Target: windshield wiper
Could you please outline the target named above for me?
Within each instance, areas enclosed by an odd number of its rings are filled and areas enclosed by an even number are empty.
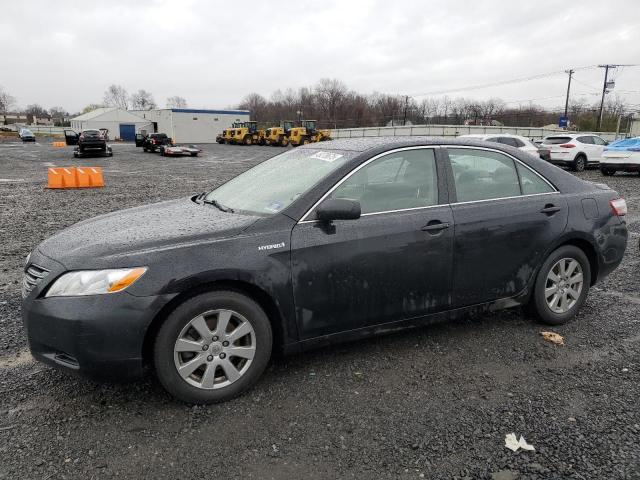
[[[203,199],[203,203],[205,204],[209,204],[213,205],[220,210],[224,212],[233,213],[235,212],[232,208],[224,206],[214,199],[212,200]]]

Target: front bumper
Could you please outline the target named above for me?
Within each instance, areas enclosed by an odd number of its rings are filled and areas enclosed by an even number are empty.
[[[125,292],[112,294],[80,297],[69,297],[33,298],[29,296],[23,301],[22,314],[30,348],[34,358],[52,366],[100,380],[124,380],[139,377],[143,369],[143,348],[146,332],[152,320],[172,296],[137,297]]]

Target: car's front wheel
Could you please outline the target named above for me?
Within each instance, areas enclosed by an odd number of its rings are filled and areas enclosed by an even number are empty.
[[[154,362],[158,378],[162,384],[175,398],[190,403],[206,404],[229,400],[254,385],[268,364],[272,349],[272,331],[268,317],[255,301],[239,293],[231,291],[217,291],[201,294],[182,303],[171,313],[158,331],[154,348]]]
[[[590,286],[591,280],[590,264],[584,252],[578,247],[571,245],[566,245],[552,252],[540,269],[534,286],[533,297],[530,305],[537,316],[542,322],[552,325],[561,325],[571,320],[577,313],[584,303]]]

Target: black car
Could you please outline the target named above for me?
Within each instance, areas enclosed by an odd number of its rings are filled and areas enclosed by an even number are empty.
[[[108,155],[113,153],[107,143],[108,139],[108,129],[84,129],[78,133],[73,130],[64,130],[65,139],[65,143],[70,146],[75,146],[77,147],[74,153],[77,156],[92,152],[97,152]]]
[[[135,143],[136,147],[142,147],[144,152],[155,152],[156,150],[160,150],[160,147],[173,145],[172,140],[167,134],[163,133],[152,133],[147,135],[139,134],[136,135]]]
[[[36,142],[36,137],[29,129],[21,128],[18,134],[23,143],[28,142]]]
[[[52,365],[96,377],[121,379],[141,374],[145,365],[153,366],[164,388],[181,400],[200,404],[232,398],[255,383],[265,368],[274,349],[289,353],[346,340],[351,340],[466,314],[525,305],[542,321],[556,326],[572,319],[584,303],[590,287],[620,264],[627,244],[626,203],[609,187],[584,181],[548,163],[511,147],[479,141],[412,137],[343,140],[301,147],[271,158],[208,193],[107,214],[72,226],[41,243],[27,258],[23,287],[23,317],[33,357]]]

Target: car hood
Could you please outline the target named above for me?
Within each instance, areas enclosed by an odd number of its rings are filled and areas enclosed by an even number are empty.
[[[99,266],[103,266],[108,259],[113,266],[118,266],[118,258],[125,259],[137,254],[149,254],[156,250],[208,242],[237,235],[261,217],[223,212],[214,206],[195,203],[191,198],[184,198],[114,212],[82,221],[53,235],[39,245],[38,250],[44,255],[61,263],[69,269]]]

